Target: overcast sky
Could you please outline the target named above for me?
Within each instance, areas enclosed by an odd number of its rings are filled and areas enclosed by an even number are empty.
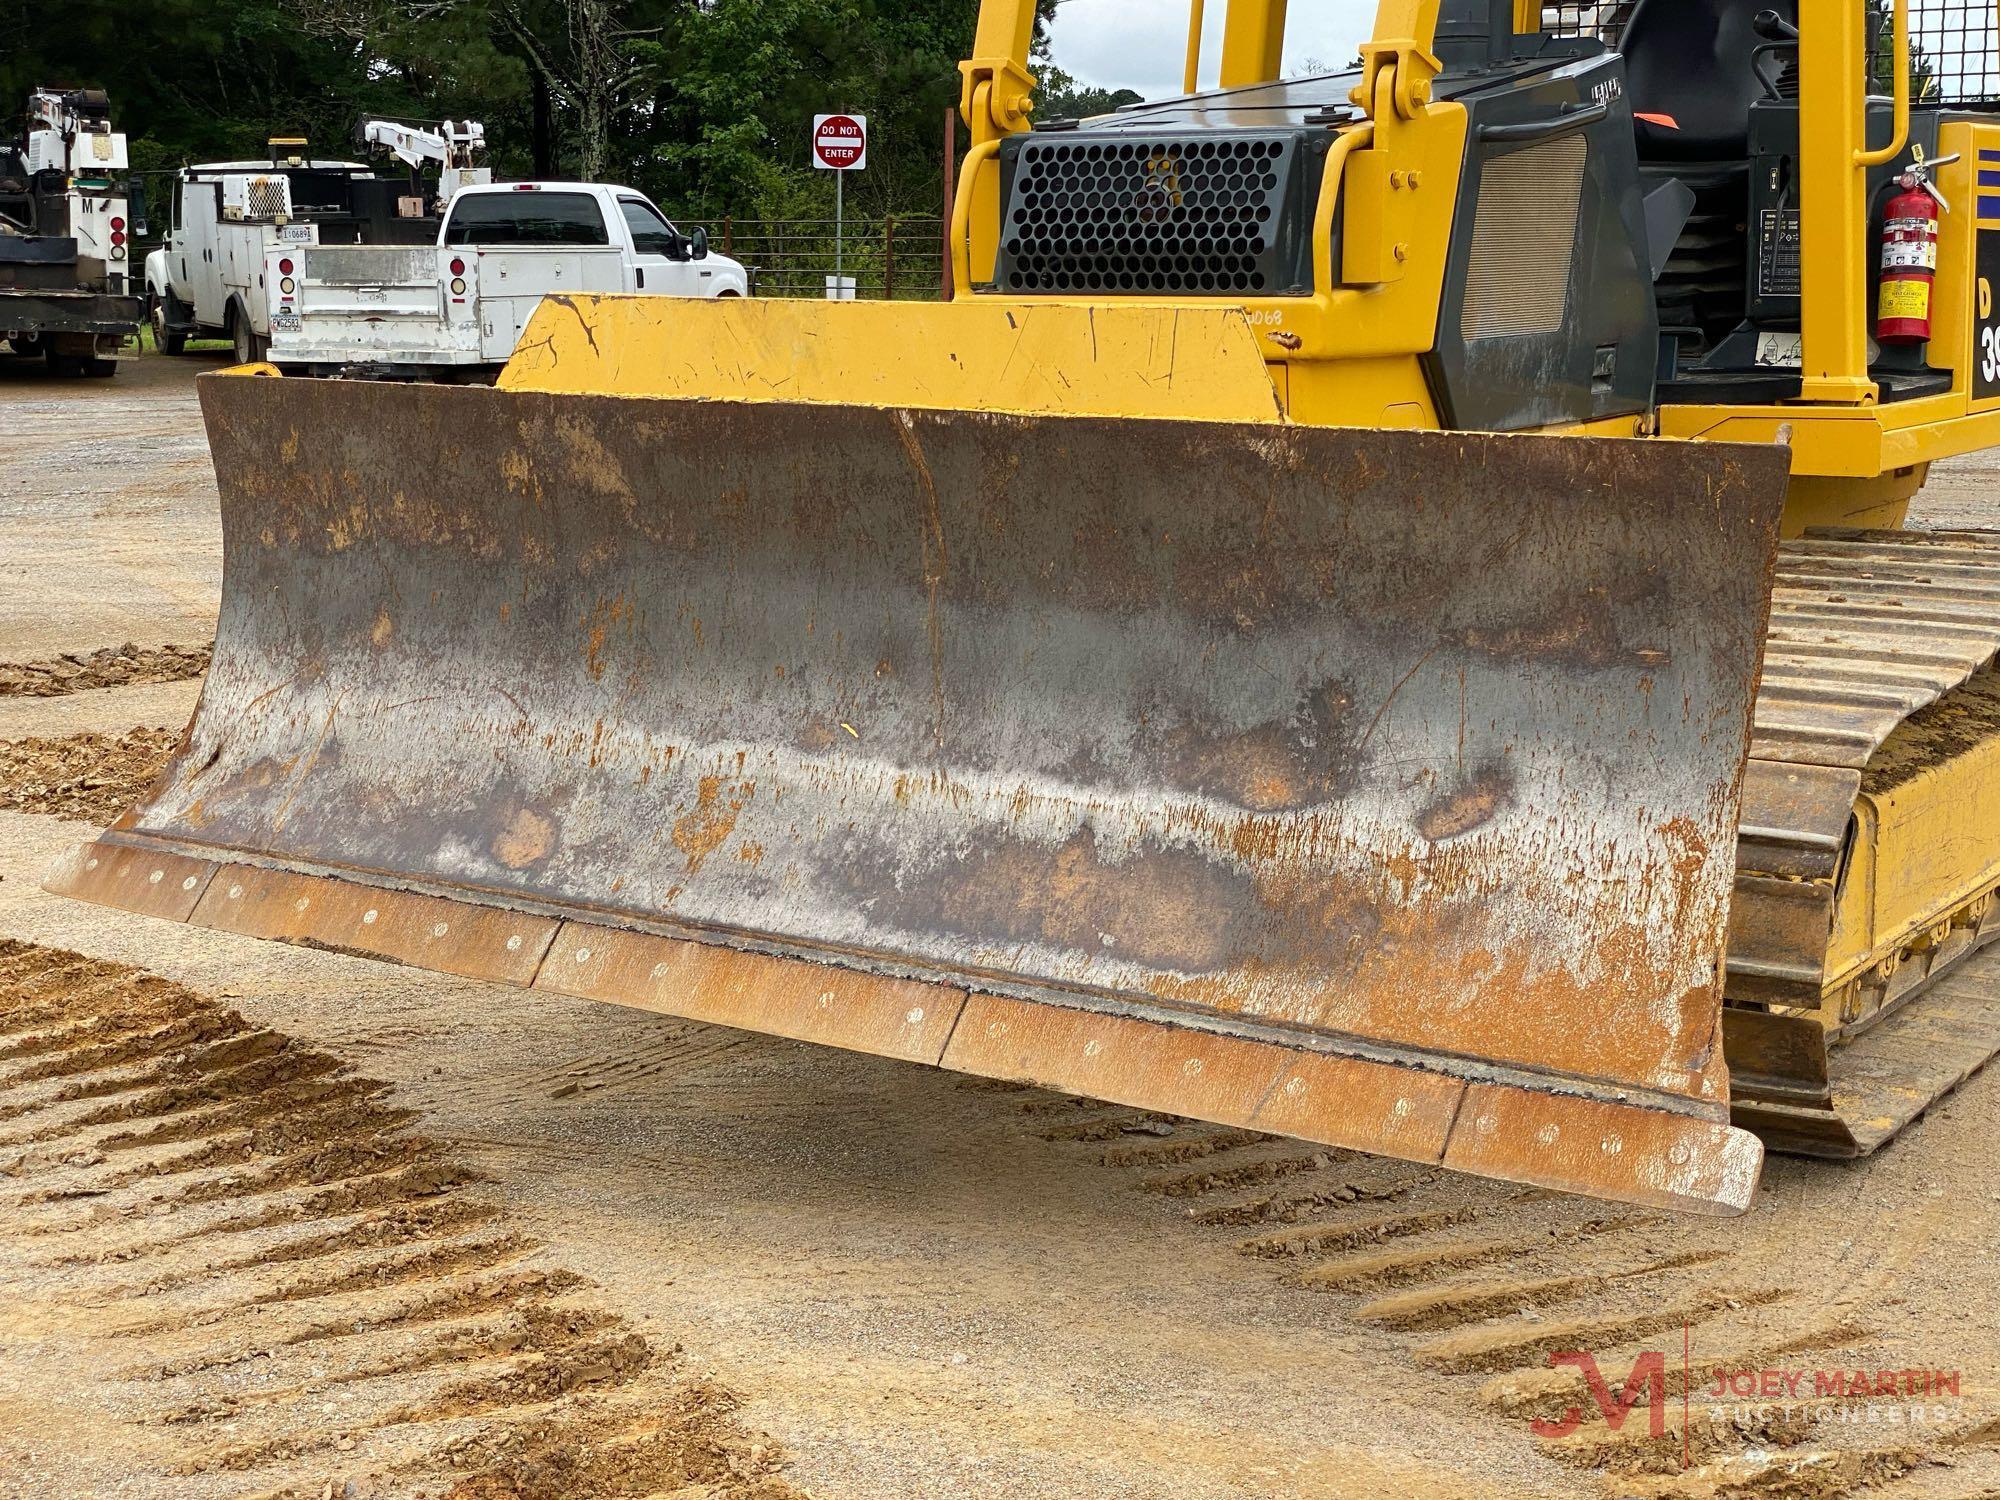
[[[1051,34],[1053,61],[1080,81],[1101,86],[1134,88],[1149,99],[1181,93],[1188,13],[1185,0],[1062,0]],[[1374,0],[1290,0],[1285,53],[1288,73],[1310,58],[1334,68],[1347,64],[1373,25]],[[1205,87],[1215,83],[1226,0],[1207,0],[1201,81]]]

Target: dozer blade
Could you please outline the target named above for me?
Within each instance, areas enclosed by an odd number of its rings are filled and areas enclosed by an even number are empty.
[[[1549,1187],[1717,1213],[1747,1206],[1762,1154],[1729,1120],[1717,985],[1739,792],[1786,462],[1778,449],[692,401],[215,376],[201,386],[222,493],[227,575],[214,666],[186,740],[151,799],[51,878],[61,891],[192,923],[701,1018]]]

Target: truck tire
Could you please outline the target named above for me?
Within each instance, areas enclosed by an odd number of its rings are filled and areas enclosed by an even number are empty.
[[[92,356],[83,360],[82,374],[90,378],[106,379],[117,375],[118,363],[117,359]]]
[[[157,349],[164,354],[176,356],[184,353],[188,337],[186,333],[173,331],[173,324],[185,322],[185,309],[170,288],[153,302],[150,315]]]
[[[232,310],[230,321],[230,334],[237,364],[249,364],[262,362],[268,353],[269,339],[255,335],[247,314],[238,304]]]
[[[75,378],[83,375],[89,362],[86,356],[58,352],[54,347],[47,350],[46,359],[51,375],[60,378]]]

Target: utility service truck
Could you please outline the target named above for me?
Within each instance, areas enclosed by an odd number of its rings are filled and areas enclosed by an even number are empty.
[[[241,363],[262,358],[270,335],[267,253],[280,248],[294,254],[306,246],[419,246],[433,242],[445,203],[465,185],[489,181],[483,127],[474,121],[423,128],[392,121],[366,120],[356,130],[359,145],[404,162],[409,172],[389,175],[362,161],[311,159],[302,155],[304,140],[275,138],[268,161],[223,161],[185,167],[174,183],[170,230],[163,247],[148,257],[145,270],[150,315],[161,350],[179,354],[191,337],[228,337]],[[426,167],[436,169],[435,182],[419,176]]]
[[[24,129],[18,139],[0,142],[0,337],[15,354],[45,357],[55,373],[107,377],[116,373],[116,352],[139,329],[144,305],[128,277],[128,240],[132,225],[125,174],[128,167],[126,137],[111,130],[108,97],[99,90],[40,88],[29,95]]]
[[[746,297],[751,293],[750,275],[741,263],[710,251],[703,229],[684,235],[642,194],[622,186],[560,182],[524,182],[464,188],[452,201],[434,245],[422,248],[276,245],[271,251],[265,279],[274,289],[269,359],[288,373],[477,382],[491,381],[513,353],[523,331],[545,295],[627,293],[698,298]]]

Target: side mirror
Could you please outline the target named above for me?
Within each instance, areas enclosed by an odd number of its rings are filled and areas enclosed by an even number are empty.
[[[690,238],[690,258],[698,261],[708,258],[710,251],[708,236],[705,228],[697,227]]]

